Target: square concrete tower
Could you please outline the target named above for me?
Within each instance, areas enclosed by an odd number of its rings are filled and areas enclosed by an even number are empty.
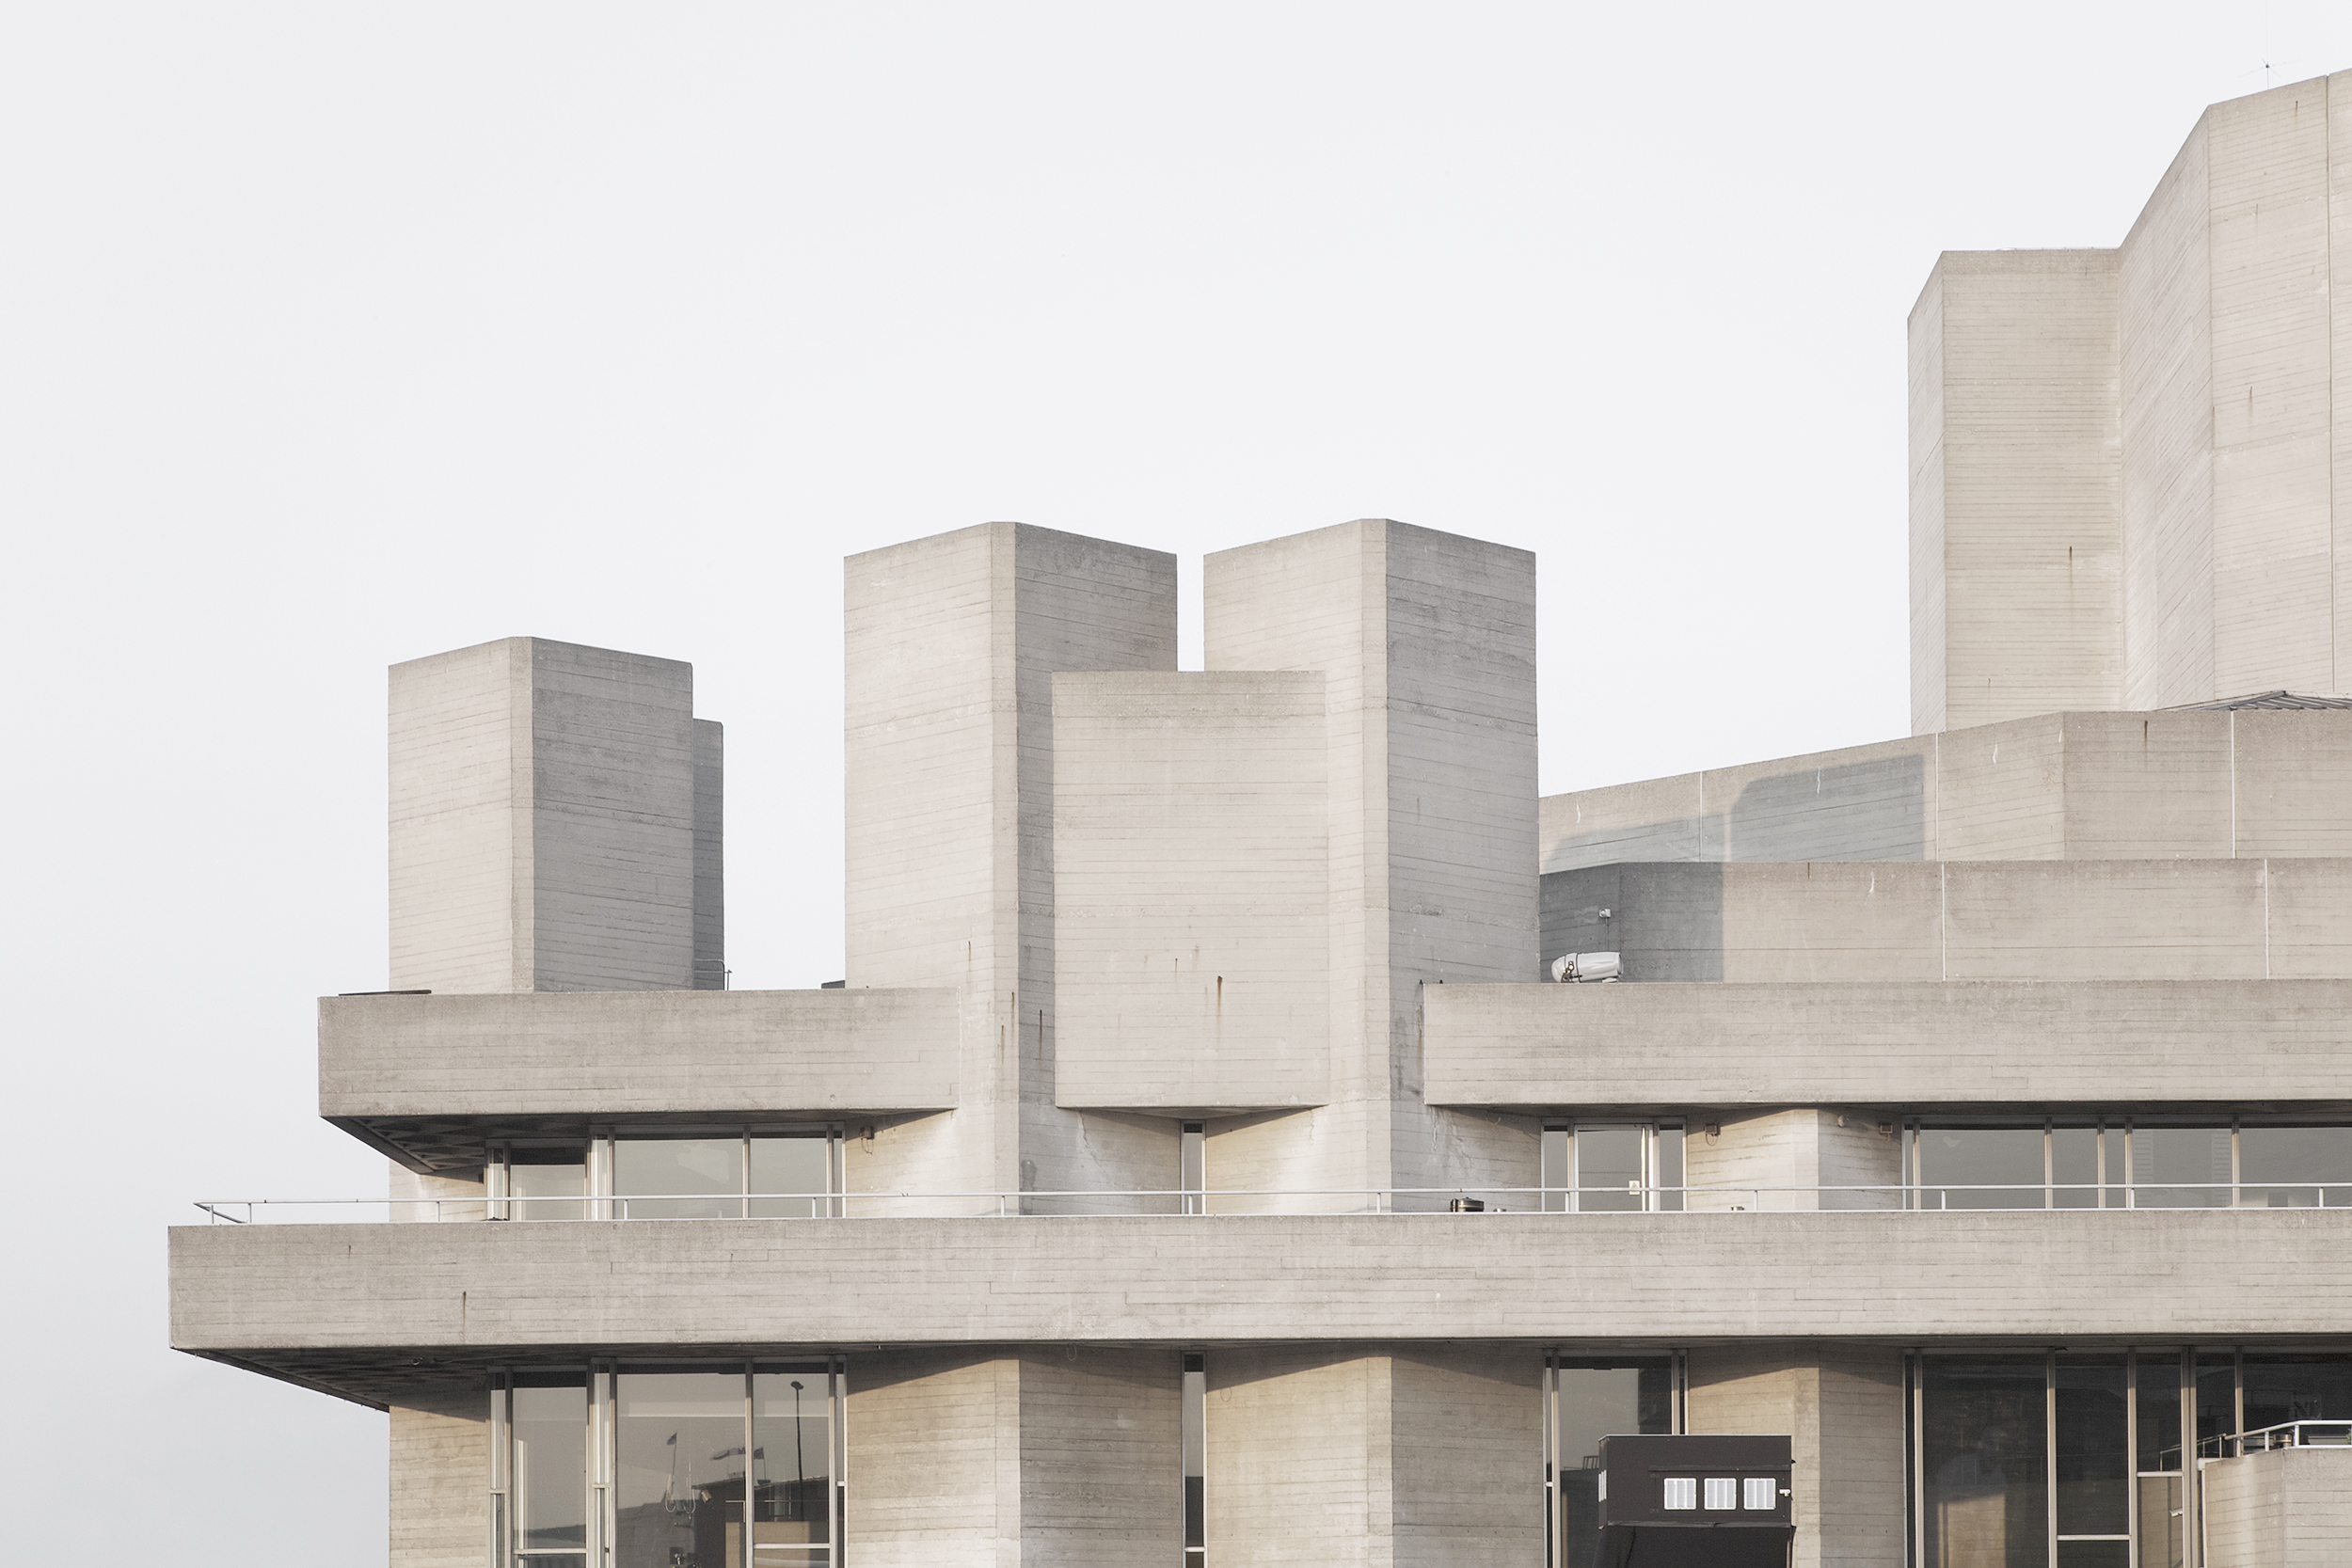
[[[681,662],[533,638],[511,638],[396,665],[390,671],[390,919],[392,988],[454,992],[722,988],[724,984],[721,726],[692,718],[691,666]]]

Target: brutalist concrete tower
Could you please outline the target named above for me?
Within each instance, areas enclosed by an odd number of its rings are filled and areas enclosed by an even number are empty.
[[[2336,1568],[2352,1555],[2352,702],[2339,687],[2331,511],[2334,174],[2352,107],[2320,81],[2216,107],[2119,251],[1945,256],[1914,319],[1915,736],[1861,748],[1538,799],[1533,555],[1386,519],[1356,520],[1209,557],[1203,671],[1177,670],[1174,558],[1142,547],[998,522],[858,555],[847,562],[848,973],[806,992],[725,989],[720,729],[695,716],[685,664],[518,637],[393,670],[389,989],[320,1002],[320,1113],[392,1163],[381,1204],[226,1206],[172,1233],[175,1345],[390,1413],[396,1568],[1595,1568],[1792,1518],[1802,1568]],[[1667,1459],[1602,1536],[1604,1437],[1756,1437],[1775,1469]]]

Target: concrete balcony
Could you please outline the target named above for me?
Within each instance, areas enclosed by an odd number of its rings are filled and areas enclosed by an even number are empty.
[[[1465,1339],[1679,1344],[1750,1338],[1854,1338],[1894,1342],[1984,1338],[2040,1343],[2140,1338],[2241,1339],[2352,1334],[2352,1212],[2332,1210],[1438,1215],[764,1220],[190,1227],[171,1232],[172,1343],[364,1398],[413,1360],[449,1369],[510,1356],[754,1346],[805,1349],[1083,1341],[1175,1344]]]
[[[1440,1105],[1532,1110],[1872,1104],[1907,1110],[2058,1106],[2342,1110],[2352,1105],[2352,979],[2159,981],[1741,983],[1432,986],[1423,989],[1423,1065],[1426,1100]]]
[[[958,1105],[959,999],[953,990],[934,989],[755,991],[663,990],[334,997],[320,1002],[320,1106],[322,1115],[421,1171],[479,1163],[480,1139],[489,1128],[694,1117],[834,1117],[937,1112]]]

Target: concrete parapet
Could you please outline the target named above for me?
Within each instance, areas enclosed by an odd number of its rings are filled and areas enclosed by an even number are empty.
[[[2201,1466],[2206,1568],[2336,1568],[2352,1559],[2352,1449],[2340,1447],[2294,1447],[2206,1463]]]
[[[2352,980],[2226,980],[1874,983],[1431,987],[1424,1002],[1427,1096],[1436,1103],[1533,1111],[1695,1106],[2131,1107],[2352,1105]]]

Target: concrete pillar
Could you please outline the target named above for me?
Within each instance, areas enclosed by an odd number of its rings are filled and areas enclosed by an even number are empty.
[[[1541,1353],[1520,1346],[1434,1344],[1360,1351],[1293,1346],[1214,1350],[1207,1354],[1206,1468],[1207,1556],[1211,1561],[1378,1568],[1432,1568],[1540,1561],[1545,1535],[1541,1469]]]
[[[1538,978],[1534,557],[1527,552],[1377,518],[1209,555],[1204,565],[1205,661],[1210,671],[1307,670],[1324,673],[1328,720],[1331,1104],[1222,1134],[1211,1143],[1216,1184],[1368,1189],[1533,1181],[1533,1155],[1524,1139],[1486,1122],[1428,1110],[1420,1098],[1419,995],[1423,984]]]
[[[855,1355],[850,1362],[848,1548],[856,1562],[886,1568],[932,1568],[939,1564],[990,1564],[1011,1568],[1166,1568],[1182,1554],[1181,1358],[1172,1352],[1050,1346],[1015,1349],[889,1351]]]
[[[478,1386],[453,1386],[408,1390],[389,1412],[389,1568],[479,1568],[487,1559],[489,1541],[489,1395]]]
[[[1693,1349],[1688,1353],[1687,1426],[1694,1433],[1788,1434],[1793,1439],[1797,1499],[1794,1568],[1879,1568],[1904,1560],[1905,1452],[1902,1365],[1899,1349],[1810,1342],[1760,1342]]]
[[[675,661],[517,637],[396,665],[390,672],[390,823],[391,987],[450,992],[687,989],[695,983],[698,892],[714,913],[719,906],[715,735],[707,746],[710,809],[707,852],[698,858],[696,762],[690,666]]]
[[[1692,1193],[1687,1205],[1693,1210],[1899,1209],[1900,1150],[1890,1112],[1799,1108],[1741,1116],[1720,1115],[1691,1125],[1685,1139],[1685,1181],[1691,1187],[1733,1190]],[[1879,1187],[1875,1192],[1820,1192],[1820,1188]]]
[[[868,1181],[910,1191],[1118,1189],[1174,1184],[1176,1128],[1057,1110],[1053,1102],[1055,1021],[1052,676],[1057,672],[1174,670],[1176,646],[1175,558],[1161,552],[1008,523],[993,523],[852,557],[847,562],[848,985],[961,988],[965,999],[958,1112],[898,1129],[900,1136],[865,1164]]]
[[[723,842],[723,726],[713,721],[696,719],[692,723],[693,806],[693,927],[692,990],[724,990],[727,985],[724,937]]]

